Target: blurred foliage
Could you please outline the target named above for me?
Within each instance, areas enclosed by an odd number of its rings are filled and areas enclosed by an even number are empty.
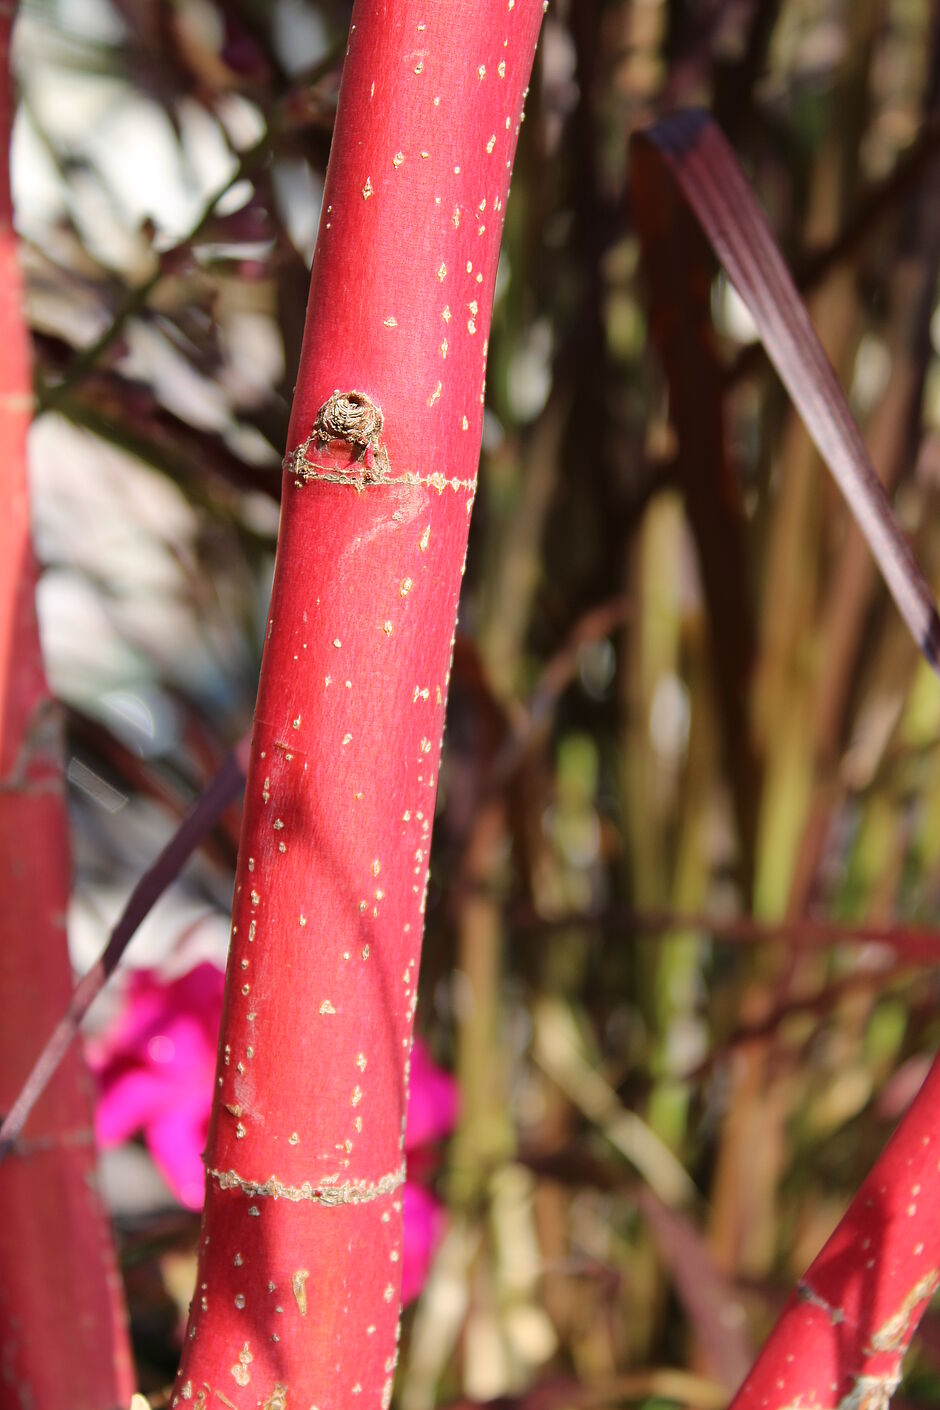
[[[910,644],[810,443],[751,341],[752,327],[728,284],[677,242],[673,301],[653,308],[631,216],[626,139],[637,125],[675,104],[711,107],[746,165],[791,262],[907,532],[940,589],[940,16],[927,0],[553,0],[546,17],[507,216],[489,361],[488,413],[454,675],[429,900],[419,1025],[462,1082],[462,1120],[437,1178],[451,1218],[425,1297],[407,1319],[397,1398],[403,1410],[492,1397],[527,1410],[621,1404],[719,1406],[742,1374],[793,1280],[817,1250],[915,1089],[939,1037],[937,977],[892,945],[891,925],[940,923],[940,690]],[[76,873],[72,928],[76,965],[86,965],[131,883],[251,719],[277,524],[280,465],[349,12],[341,0],[27,0],[20,20],[15,182],[36,349],[38,413],[32,444],[43,632],[53,684],[68,708]],[[144,1389],[168,1383],[192,1276],[194,1231],[132,1150],[106,1174],[121,1238]],[[178,968],[224,950],[238,820],[233,814],[151,917],[128,962]],[[711,319],[690,387],[668,383],[656,352],[657,321],[702,318]],[[902,1392],[909,1404],[938,1404],[940,1324],[928,1317]],[[885,926],[886,944],[852,938],[861,923]]]

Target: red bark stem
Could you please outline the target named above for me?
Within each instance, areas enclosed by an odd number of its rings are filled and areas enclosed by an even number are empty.
[[[174,1402],[330,1410],[389,1404],[399,1312],[404,1110],[432,825],[455,620],[481,436],[486,349],[504,209],[543,0],[393,0],[381,6],[361,0],[354,9],[318,239],[286,467],[280,540],[247,784],[214,1112],[206,1155],[208,1174],[198,1282]]]
[[[0,1126],[0,1165],[14,1152],[27,1121],[67,1054],[84,1018],[115,970],[137,930],[244,785],[244,773],[240,755],[247,752],[247,740],[225,759],[224,763],[202,795],[196,800],[164,848],[136,883],[97,960],[75,986],[68,1003],[42,1047]]]
[[[940,1282],[940,1060],[935,1060],[922,1088],[827,1244],[802,1278],[730,1410],[779,1410],[796,1405],[821,1410],[881,1410],[900,1381],[902,1360],[921,1317]]]
[[[30,351],[23,319],[9,177],[12,88],[8,59],[14,7],[0,8],[0,331],[0,459],[5,494],[0,524],[0,829],[3,933],[0,956],[0,1112],[5,1111],[23,1082],[37,1034],[47,1031],[68,1003],[73,985],[64,932],[69,892],[68,832],[62,778],[61,734],[43,670],[35,610],[36,569],[31,550],[25,440],[32,408]],[[73,1052],[36,1106],[0,1176],[0,1403],[25,1410],[102,1410],[127,1403],[134,1385],[120,1282],[107,1218],[97,1193],[90,1084],[79,1054]]]

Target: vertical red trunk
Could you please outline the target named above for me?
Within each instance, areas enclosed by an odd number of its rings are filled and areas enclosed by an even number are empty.
[[[69,890],[69,855],[58,724],[43,672],[34,604],[36,573],[31,551],[25,445],[32,401],[29,348],[21,311],[21,292],[9,186],[9,139],[13,101],[8,59],[13,7],[0,10],[0,457],[5,494],[0,526],[0,865],[3,906],[0,957],[0,1111],[5,1111],[19,1090],[38,1037],[50,1030],[68,1003],[72,982],[64,934]],[[103,1410],[128,1402],[133,1383],[120,1284],[107,1220],[96,1190],[90,1087],[78,1053],[72,1051],[33,1114],[17,1146],[0,1170],[0,1404],[25,1410]]]
[[[798,1285],[749,1376],[732,1403],[731,1410],[779,1410],[800,1405],[818,1410],[881,1410],[899,1383],[903,1358],[921,1317],[940,1280],[940,1063],[936,1060],[916,1100],[852,1202],[838,1228]]]
[[[486,347],[504,206],[543,0],[478,0],[472,7],[436,0],[361,1],[354,9],[316,255],[286,469],[280,540],[247,786],[215,1107],[207,1152],[207,1191],[199,1275],[175,1400],[327,1410],[388,1403],[395,1363],[399,1304],[405,1090],[449,665],[481,435]]]

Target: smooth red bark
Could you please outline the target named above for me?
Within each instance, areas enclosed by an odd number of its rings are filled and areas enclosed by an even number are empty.
[[[174,1400],[326,1410],[388,1403],[395,1363],[399,1308],[404,1110],[430,845],[455,620],[481,436],[486,348],[504,208],[543,0],[401,0],[381,5],[362,1],[354,9],[316,255],[286,469],[278,557],[252,745],[220,1050],[219,1087],[206,1154],[208,1177],[198,1284]],[[331,399],[335,392],[361,394],[358,429],[347,425]]]
[[[32,406],[29,346],[21,312],[21,288],[11,207],[8,152],[12,101],[8,63],[12,9],[0,13],[0,294],[0,464],[5,494],[0,527],[0,877],[2,884],[2,935],[0,949],[0,1111],[5,1111],[23,1083],[37,1036],[48,1031],[68,1003],[72,985],[65,931],[69,889],[69,855],[59,727],[43,672],[34,603],[36,572],[31,550],[25,440]],[[33,1113],[18,1143],[0,1171],[0,1404],[25,1410],[102,1410],[127,1403],[134,1387],[121,1289],[108,1222],[96,1189],[90,1084],[78,1052],[71,1053]]]
[[[800,1282],[730,1410],[780,1410],[792,1406],[880,1410],[899,1383],[902,1360],[921,1317],[940,1282],[940,1062],[936,1060],[917,1097],[832,1236]]]

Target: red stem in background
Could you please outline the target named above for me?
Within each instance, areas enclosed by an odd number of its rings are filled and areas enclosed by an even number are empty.
[[[0,698],[0,855],[3,871],[3,934],[0,954],[0,1111],[5,1111],[22,1084],[37,1035],[49,1029],[69,1002],[73,984],[64,934],[69,892],[69,856],[59,728],[43,671],[35,611],[36,569],[31,550],[25,444],[32,404],[29,346],[23,322],[9,177],[9,141],[13,101],[8,59],[14,7],[0,8],[0,360],[0,454],[5,494],[0,526],[0,651],[4,668]],[[24,1410],[104,1410],[127,1403],[134,1386],[122,1294],[107,1218],[96,1189],[90,1084],[79,1054],[73,1051],[34,1110],[0,1175],[0,1402]]]
[[[799,1283],[757,1361],[729,1410],[761,1410],[799,1405],[847,1410],[882,1410],[900,1381],[902,1360],[921,1317],[940,1281],[940,1064],[935,1061],[917,1097],[826,1245]]]
[[[207,1147],[207,1190],[196,1292],[174,1402],[330,1410],[389,1403],[396,1356],[400,1276],[403,1121],[432,823],[455,620],[482,429],[485,358],[504,204],[542,9],[541,0],[478,0],[472,7],[439,0],[360,1],[354,9],[324,200],[286,467],[280,540],[247,784],[214,1112]]]
[[[136,931],[241,790],[244,780],[241,753],[248,754],[246,740],[226,759],[217,774],[190,809],[161,852],[136,883],[97,960],[76,984],[68,1003],[39,1052],[0,1126],[0,1165],[14,1152],[27,1120],[64,1059],[86,1015],[116,969]]]

